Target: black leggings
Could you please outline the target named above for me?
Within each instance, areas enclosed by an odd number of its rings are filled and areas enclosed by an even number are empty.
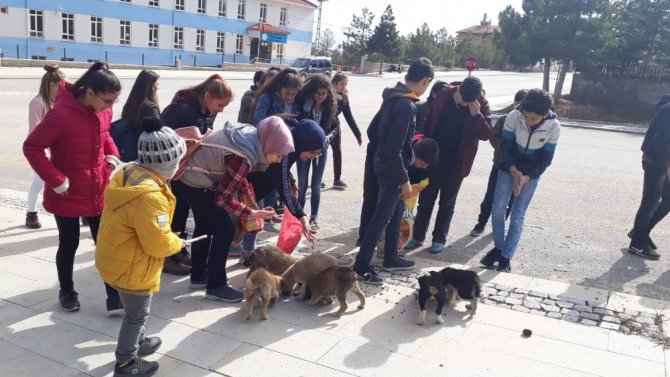
[[[56,262],[60,287],[62,291],[66,292],[74,290],[73,275],[73,270],[75,255],[79,245],[80,231],[79,217],[67,217],[55,215],[56,222],[59,233],[59,244],[56,256]],[[92,237],[96,243],[100,220],[100,216],[87,217]],[[118,298],[118,292],[106,283],[105,286],[108,298]]]

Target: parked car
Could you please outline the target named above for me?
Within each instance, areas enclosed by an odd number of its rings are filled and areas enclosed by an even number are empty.
[[[330,57],[307,57],[303,58],[299,58],[294,61],[291,68],[295,68],[303,77],[307,78],[307,77],[319,74],[323,74],[330,77],[332,73],[332,62]]]

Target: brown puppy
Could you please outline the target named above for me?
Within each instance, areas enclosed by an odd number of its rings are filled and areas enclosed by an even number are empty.
[[[298,300],[304,299],[306,291],[307,281],[311,278],[318,275],[327,268],[332,266],[341,267],[351,267],[354,263],[354,258],[350,257],[346,260],[341,260],[332,255],[318,252],[307,256],[297,261],[282,274],[282,294],[289,295],[296,284],[300,284],[300,289],[298,294],[296,295]]]
[[[289,267],[295,263],[297,259],[287,254],[276,246],[262,246],[253,251],[250,258],[251,264],[249,271],[248,276],[257,269],[263,268],[275,275],[282,275]]]
[[[254,271],[246,280],[244,291],[246,306],[246,315],[245,319],[249,320],[253,315],[253,310],[256,299],[261,301],[261,314],[260,318],[263,320],[268,320],[267,309],[269,304],[276,302],[279,296],[279,289],[281,285],[281,277],[273,274],[262,268]]]
[[[312,297],[308,304],[313,305],[323,299],[323,300],[332,302],[332,296],[336,296],[340,304],[340,308],[337,312],[331,313],[331,316],[339,317],[346,311],[348,306],[346,299],[347,292],[351,290],[358,298],[360,302],[357,309],[363,309],[365,305],[365,296],[360,287],[357,280],[357,274],[349,267],[330,266],[318,274],[308,279],[307,284],[312,293]]]

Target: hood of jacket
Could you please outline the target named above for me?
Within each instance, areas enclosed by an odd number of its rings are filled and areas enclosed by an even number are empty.
[[[404,97],[409,98],[415,101],[415,102],[420,100],[416,95],[408,86],[401,82],[399,82],[393,87],[389,87],[384,89],[382,95],[383,100],[386,101],[393,98],[400,97]]]
[[[304,119],[299,122],[299,124],[291,129],[292,136],[294,141],[295,153],[300,153],[320,149],[326,150],[326,136],[323,130],[315,121],[308,119]]]
[[[231,143],[231,147],[238,149],[244,156],[250,164],[251,171],[262,171],[266,170],[269,164],[265,157],[260,141],[257,128],[246,124],[238,123],[229,121],[224,125],[223,132],[226,140]]]
[[[204,114],[202,111],[202,106],[200,102],[196,93],[191,90],[185,89],[178,91],[172,101],[173,102],[180,102],[185,103],[189,105],[199,113],[205,115],[203,116],[208,116],[212,115],[207,110]]]
[[[72,84],[64,80],[60,82],[59,86],[54,103],[54,108],[57,106],[66,109],[70,111],[75,111],[84,114],[91,113],[95,113],[95,110],[91,106],[86,106],[79,102],[72,91],[73,84]],[[101,112],[111,112],[111,109],[106,109]]]
[[[142,195],[155,192],[165,193],[170,191],[165,184],[158,183],[161,181],[156,174],[147,169],[133,163],[135,169],[128,169],[120,168],[113,176],[105,192],[105,203],[111,210],[115,210],[127,204]]]

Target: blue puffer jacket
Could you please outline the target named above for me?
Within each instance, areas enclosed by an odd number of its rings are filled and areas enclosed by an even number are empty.
[[[296,103],[286,103],[279,94],[275,93],[271,99],[269,93],[264,93],[256,99],[256,107],[253,116],[253,125],[257,125],[262,120],[270,116],[286,113],[291,113],[298,114],[298,109]]]

